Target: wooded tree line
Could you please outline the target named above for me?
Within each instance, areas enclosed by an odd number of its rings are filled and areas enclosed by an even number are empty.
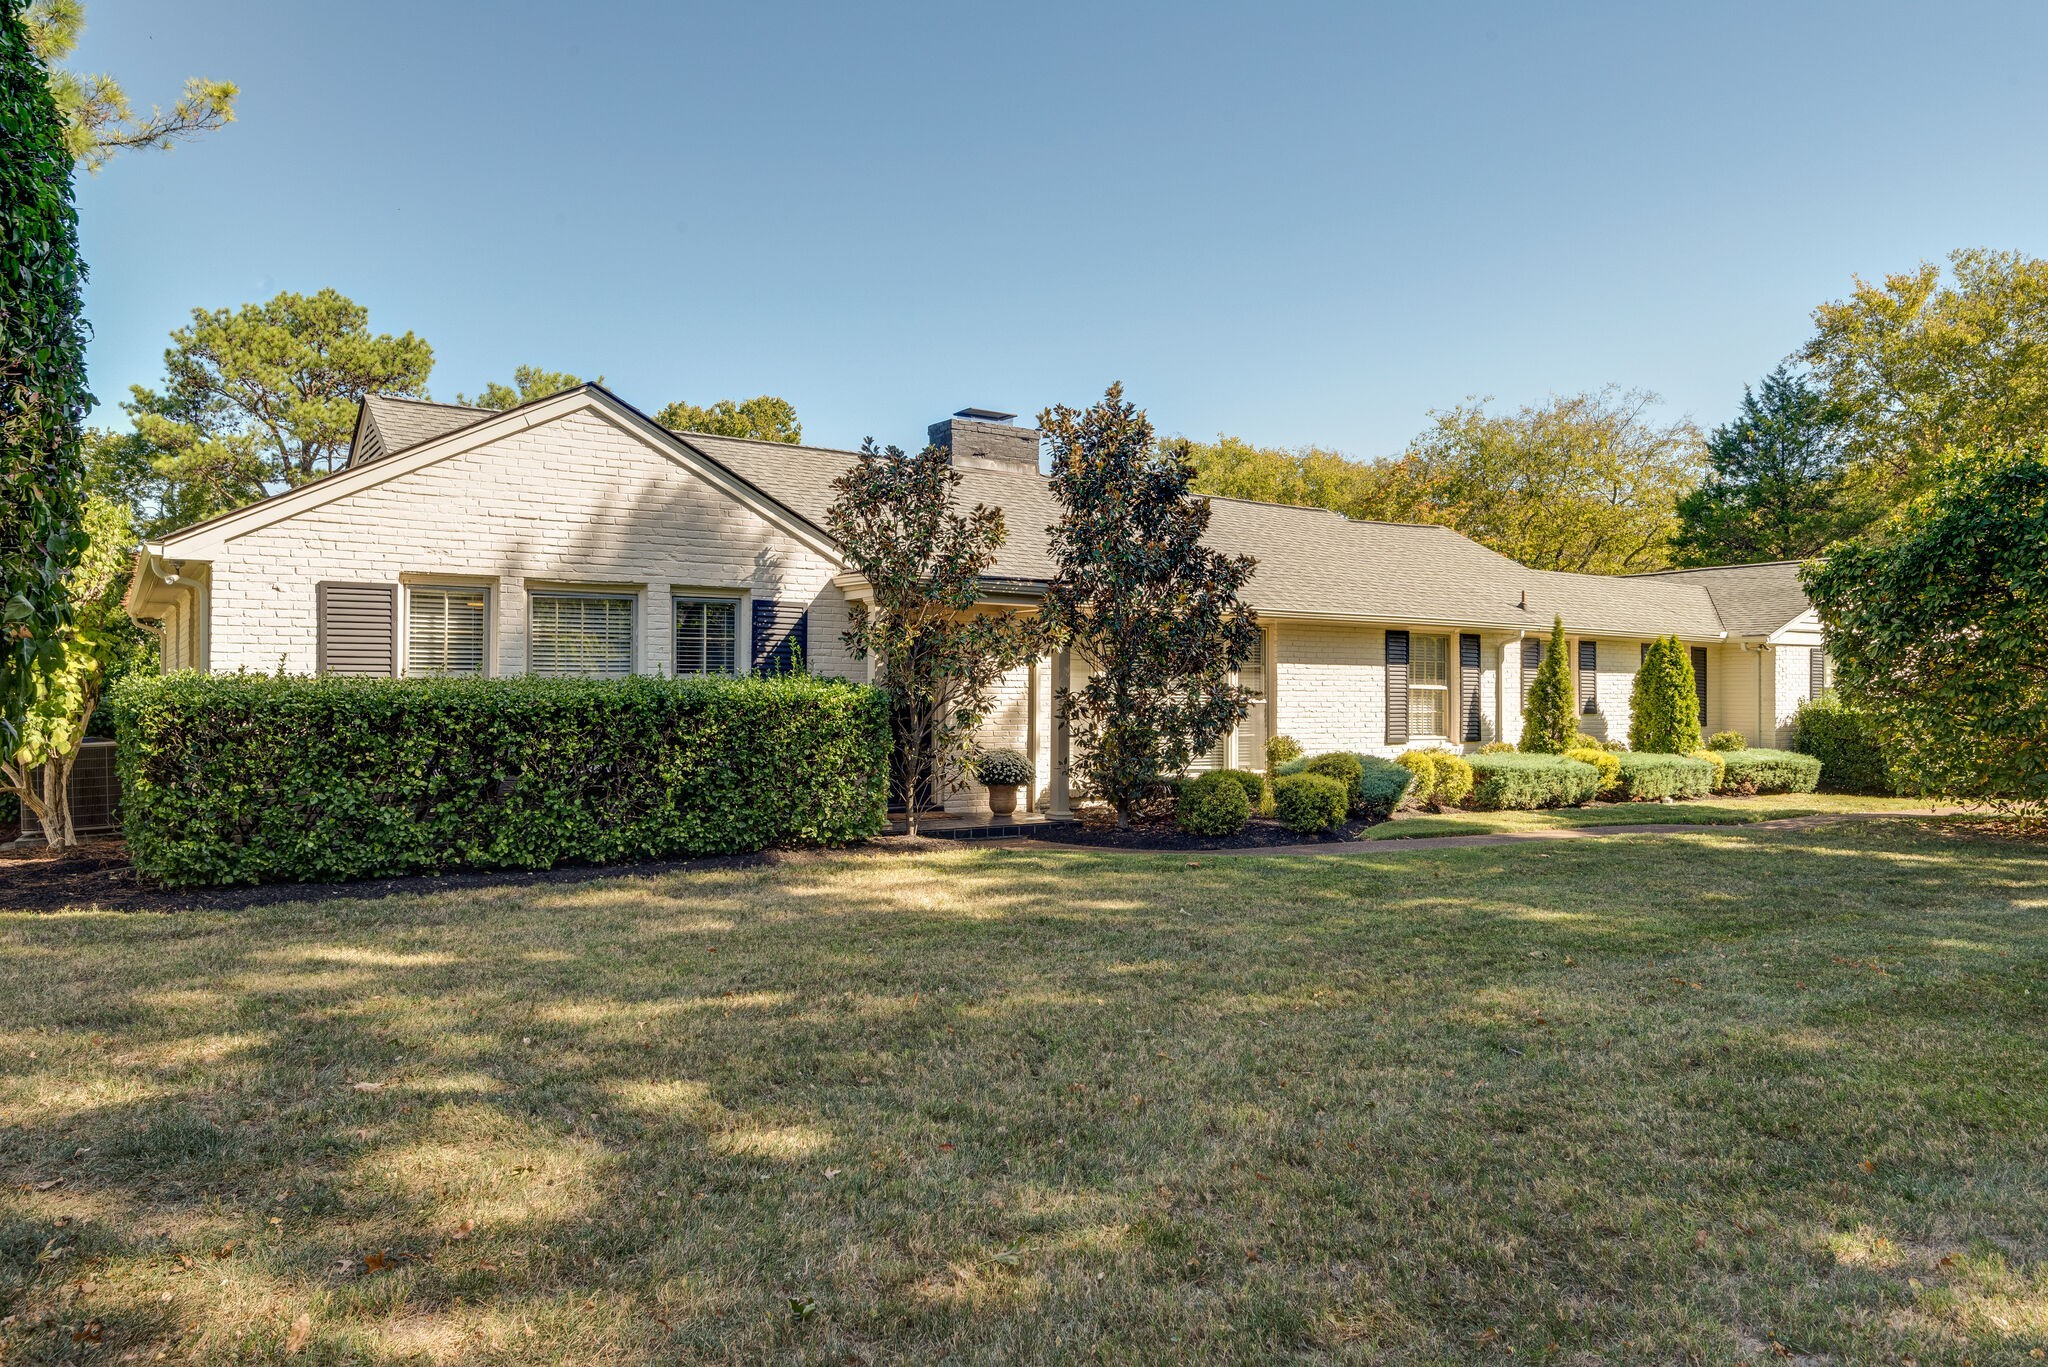
[[[1727,421],[1705,433],[1686,420],[1660,422],[1649,416],[1655,395],[1610,387],[1499,413],[1480,400],[1432,412],[1428,427],[1398,456],[1365,462],[1320,448],[1276,449],[1225,436],[1210,444],[1176,439],[1206,493],[1331,508],[1354,518],[1442,523],[1538,568],[1609,573],[1814,556],[1833,541],[1860,539],[1886,515],[1929,488],[1945,452],[2000,448],[2048,433],[2048,260],[1973,248],[1950,254],[1948,271],[1930,263],[1875,283],[1858,281],[1848,298],[1819,306],[1810,339],[1750,389]]]

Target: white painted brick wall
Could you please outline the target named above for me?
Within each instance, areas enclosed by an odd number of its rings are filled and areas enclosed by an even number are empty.
[[[849,658],[839,638],[847,617],[843,595],[830,586],[831,564],[630,433],[585,411],[517,433],[320,506],[234,540],[212,565],[211,668],[312,673],[316,662],[315,585],[323,580],[393,581],[441,574],[494,580],[495,673],[513,676],[525,668],[528,583],[643,584],[637,617],[638,669],[665,674],[673,664],[670,586],[780,599],[808,604],[807,651],[812,672],[864,679],[866,666]],[[750,609],[741,603],[741,632],[748,629]]]

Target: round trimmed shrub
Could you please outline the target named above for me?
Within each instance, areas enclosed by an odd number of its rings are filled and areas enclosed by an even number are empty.
[[[1478,749],[1477,753],[1481,755],[1491,755],[1517,753],[1518,749],[1514,744],[1500,740],[1483,743]]]
[[[1024,786],[1031,783],[1033,776],[1033,765],[1020,751],[1007,748],[993,748],[981,752],[974,761],[974,774],[980,783],[991,786]]]
[[[1471,766],[1461,755],[1445,749],[1433,749],[1427,752],[1436,763],[1436,783],[1431,800],[1437,807],[1454,806],[1463,802],[1470,794],[1474,783],[1474,772]]]
[[[1304,750],[1301,744],[1291,736],[1283,735],[1276,735],[1269,738],[1265,744],[1268,772],[1277,773],[1280,766],[1303,755]]]
[[[1805,793],[1815,791],[1823,771],[1823,762],[1809,755],[1764,748],[1747,748],[1725,755],[1724,791],[1763,794],[1784,793]]]
[[[1252,806],[1246,795],[1246,788],[1232,771],[1217,771],[1204,774],[1184,784],[1180,789],[1175,808],[1175,822],[1180,829],[1194,835],[1219,837],[1233,835],[1244,829],[1251,816]]]
[[[1597,746],[1575,748],[1566,752],[1565,757],[1593,766],[1599,773],[1599,792],[1604,795],[1612,793],[1619,787],[1621,763],[1618,755]]]
[[[1364,766],[1360,756],[1347,752],[1333,752],[1309,758],[1301,767],[1299,772],[1326,777],[1338,782],[1348,794],[1356,788],[1364,773]]]
[[[1407,795],[1408,802],[1419,806],[1430,802],[1434,798],[1438,781],[1437,759],[1431,754],[1423,751],[1406,751],[1394,757],[1394,762],[1413,773],[1414,778]]]
[[[1254,771],[1237,769],[1215,771],[1233,780],[1243,788],[1246,797],[1252,811],[1256,812],[1263,804],[1265,793],[1265,779],[1263,775]]]
[[[1344,823],[1349,809],[1349,794],[1344,784],[1322,773],[1302,772],[1276,779],[1274,786],[1276,814],[1284,826],[1298,833],[1322,833],[1337,829]]]
[[[1470,763],[1476,777],[1470,805],[1480,810],[1526,810],[1577,805],[1591,799],[1598,792],[1599,772],[1593,765],[1559,755],[1515,753],[1477,756]]]
[[[1733,731],[1722,731],[1714,734],[1706,740],[1704,748],[1708,750],[1723,753],[1743,750],[1747,748],[1746,738],[1740,733]]]
[[[1689,753],[1691,758],[1702,760],[1710,764],[1713,769],[1712,791],[1718,792],[1724,790],[1727,779],[1727,766],[1723,753],[1706,748],[1702,748]]]

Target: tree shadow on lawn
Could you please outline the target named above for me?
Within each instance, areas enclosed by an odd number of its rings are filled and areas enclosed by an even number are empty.
[[[0,918],[0,1312],[8,1362],[165,1350],[196,1361],[287,1354],[310,1360],[1051,1358],[1436,1360],[1496,1353],[1722,1360],[1787,1353],[2017,1361],[2048,1332],[2048,1070],[2048,857],[1904,825],[1293,859],[1098,856],[1032,848],[937,850],[908,859],[832,858],[641,879],[158,918],[96,914]]]

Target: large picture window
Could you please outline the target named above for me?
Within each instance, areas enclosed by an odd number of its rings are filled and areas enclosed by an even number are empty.
[[[588,594],[535,594],[530,601],[530,638],[529,673],[545,677],[625,678],[634,672],[634,598]]]
[[[678,598],[674,601],[675,624],[674,674],[679,677],[691,675],[731,675],[736,673],[737,643],[737,605],[734,601]]]
[[[1411,638],[1408,693],[1410,738],[1447,738],[1450,733],[1450,637],[1415,634]]]
[[[406,623],[406,674],[415,677],[449,676],[474,677],[484,674],[487,636],[487,591],[481,588],[439,587],[412,587],[408,592]]]

